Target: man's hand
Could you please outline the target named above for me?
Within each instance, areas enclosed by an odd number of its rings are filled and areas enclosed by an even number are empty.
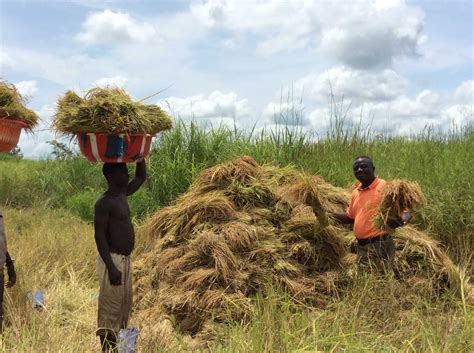
[[[11,262],[7,262],[6,267],[7,267],[8,281],[6,285],[7,288],[13,287],[16,283],[16,274],[14,266],[13,261],[9,261]]]
[[[408,223],[412,217],[411,213],[407,211],[405,211],[400,215],[402,216],[395,218],[397,219],[391,219],[387,221],[387,225],[391,228],[394,229],[404,225]]]
[[[387,226],[393,229],[397,228],[405,224],[404,223],[403,218],[399,217],[395,219],[391,219],[387,221]]]
[[[112,285],[121,285],[121,280],[122,274],[116,267],[109,269],[108,272],[110,283]]]

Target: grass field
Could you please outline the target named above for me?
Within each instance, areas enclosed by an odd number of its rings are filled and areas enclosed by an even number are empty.
[[[474,134],[468,129],[447,135],[429,132],[410,138],[376,136],[355,130],[334,129],[326,139],[318,141],[287,128],[273,133],[251,135],[225,128],[207,131],[194,125],[178,125],[174,130],[161,136],[148,160],[149,178],[143,189],[129,199],[135,223],[138,227],[149,213],[171,202],[186,189],[203,168],[246,154],[261,162],[283,166],[293,164],[305,171],[318,174],[335,185],[345,187],[354,181],[351,170],[352,159],[359,154],[373,156],[377,173],[385,179],[402,178],[419,182],[429,202],[423,215],[416,220],[420,227],[442,242],[455,262],[465,268],[468,274],[473,275],[472,251],[474,243],[474,169],[471,155],[474,148]],[[9,324],[0,342],[5,351],[30,352],[70,352],[95,351],[98,343],[94,335],[98,287],[95,276],[96,253],[91,223],[93,203],[105,187],[99,165],[93,165],[80,158],[44,161],[28,161],[3,156],[0,160],[0,204],[4,210],[10,251],[15,259],[19,281],[14,288],[6,291],[5,307]],[[351,289],[347,297],[323,311],[313,311],[303,306],[294,304],[276,288],[274,294],[267,298],[260,298],[253,320],[243,327],[237,323],[227,328],[222,341],[211,344],[210,350],[219,352],[276,351],[286,352],[321,351],[399,351],[469,352],[474,349],[474,309],[453,298],[433,301],[427,296],[412,296],[395,280],[382,280],[367,276]],[[32,309],[25,294],[38,288],[44,290],[46,306],[42,312]],[[146,351],[153,351],[153,347],[141,347]]]

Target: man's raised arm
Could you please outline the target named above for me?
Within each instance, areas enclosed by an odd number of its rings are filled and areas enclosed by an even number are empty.
[[[127,190],[127,196],[132,194],[136,192],[145,181],[146,179],[146,163],[144,158],[142,162],[137,162],[136,165],[135,176],[129,184]]]

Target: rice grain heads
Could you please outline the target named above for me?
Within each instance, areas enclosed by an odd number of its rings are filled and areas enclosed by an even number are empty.
[[[387,224],[388,221],[398,218],[405,210],[416,211],[420,210],[425,205],[426,201],[420,187],[417,183],[409,182],[405,180],[397,179],[386,182],[381,191],[381,202],[378,214],[373,223],[380,229],[390,230],[390,228]]]
[[[5,81],[0,81],[0,119],[7,119],[18,120],[23,122],[27,124],[27,128],[30,132],[33,127],[37,125],[39,118],[36,113],[29,109],[25,107],[26,101],[24,97],[20,94],[14,85],[9,83]]]
[[[68,91],[58,100],[53,125],[57,130],[63,133],[68,134],[91,132],[112,134],[125,133],[146,133],[153,134],[172,128],[172,122],[170,117],[157,105],[146,105],[140,102],[133,101],[124,89],[113,87],[102,88],[97,87],[88,91],[83,98],[72,91]]]
[[[170,321],[175,331],[195,342],[204,342],[218,334],[220,325],[232,319],[244,323],[251,318],[255,308],[255,298],[257,294],[264,297],[277,286],[283,288],[295,302],[320,309],[343,297],[351,278],[350,270],[354,263],[348,242],[347,229],[333,224],[328,216],[329,212],[345,210],[350,195],[348,191],[332,186],[319,177],[305,175],[291,167],[280,168],[257,164],[252,158],[245,156],[234,161],[216,166],[203,171],[186,193],[177,199],[175,203],[156,212],[142,229],[149,245],[137,256],[135,276],[136,319],[141,326],[146,327],[142,339],[166,347],[176,341],[171,338]],[[430,266],[430,271],[403,271],[408,276],[439,277],[444,288],[455,286],[459,278],[457,270],[449,259],[430,238],[413,228],[406,228],[398,238],[400,267],[407,269],[415,262],[417,267]],[[164,336],[168,337],[159,344],[153,337]],[[414,252],[420,253],[417,260],[412,256]]]

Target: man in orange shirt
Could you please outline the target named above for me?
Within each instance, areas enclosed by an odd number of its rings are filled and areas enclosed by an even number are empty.
[[[381,189],[387,182],[375,175],[375,167],[371,159],[366,156],[360,156],[355,159],[353,165],[353,172],[360,184],[352,193],[350,204],[345,213],[333,213],[333,218],[344,224],[352,224],[354,233],[358,243],[357,250],[359,266],[369,265],[380,267],[384,270],[391,269],[395,251],[394,241],[391,234],[386,231],[375,228],[373,221],[377,213],[381,197]],[[405,224],[410,220],[411,216],[409,212],[404,212],[397,220],[392,220],[387,224],[390,228],[394,229]]]

